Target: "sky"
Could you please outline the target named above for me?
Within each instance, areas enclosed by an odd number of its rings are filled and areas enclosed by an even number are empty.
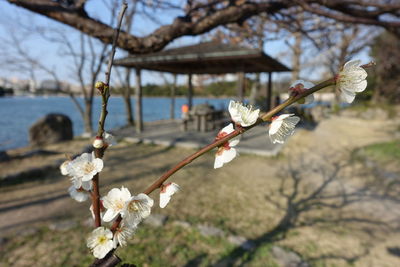
[[[33,13],[4,1],[0,0],[0,36],[6,38],[10,35],[10,31],[17,33],[21,32],[20,24],[41,27],[48,30],[55,27],[61,29],[68,36],[76,40],[79,36],[76,30],[49,19],[43,16]],[[34,34],[28,33],[20,33],[23,43],[23,47],[31,55],[38,59],[50,68],[55,70],[61,79],[74,83],[72,76],[74,76],[71,70],[71,59],[65,56],[65,51],[60,48],[60,44],[48,41]],[[283,40],[268,41],[264,47],[264,52],[280,61],[290,68],[290,57],[281,55],[287,54],[288,48]],[[135,17],[133,30],[142,36],[151,32],[160,26],[151,20],[141,17]],[[88,13],[106,22],[110,20],[109,16],[109,12],[104,12],[106,8],[101,1],[88,1],[87,8]],[[168,47],[174,47],[197,43],[201,40],[201,36],[197,37],[182,37],[169,44]],[[145,71],[142,79],[144,84],[151,83],[164,83],[157,72],[151,72]],[[158,12],[157,17],[162,24],[172,23],[172,19],[179,13],[175,13]],[[1,68],[2,73],[0,77],[10,77],[27,78],[26,74],[14,70],[10,71]],[[313,69],[311,73],[302,73],[303,76],[307,76],[311,79],[317,79],[321,76],[321,71]],[[287,77],[291,74],[287,73],[285,74],[274,74],[274,80]],[[37,79],[42,80],[50,77],[45,73],[37,73]],[[124,51],[118,49],[115,58],[119,58],[124,56]],[[362,60],[369,60],[366,51],[359,55]],[[186,77],[182,76],[178,80],[179,84],[185,82]],[[263,75],[261,79],[265,80],[267,78]],[[183,1],[176,0],[178,3]],[[50,30],[49,35],[52,35]]]

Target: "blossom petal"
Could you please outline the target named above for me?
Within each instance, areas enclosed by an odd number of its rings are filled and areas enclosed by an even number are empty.
[[[357,92],[362,92],[366,89],[367,85],[367,82],[368,81],[364,80],[359,83],[354,85],[354,91]]]
[[[231,123],[229,124],[222,129],[221,129],[219,133],[224,133],[229,134],[233,132],[234,130],[233,124]]]
[[[231,100],[228,108],[231,118],[235,123],[240,125],[243,127],[247,127],[253,125],[257,121],[259,114],[260,110],[258,109],[254,110],[252,106],[244,106],[242,103]]]
[[[88,191],[92,189],[92,182],[90,181],[86,182],[82,182],[81,184],[81,186],[84,190]]]
[[[160,200],[159,204],[160,208],[165,208],[169,202],[171,198],[171,196],[166,194],[160,194]]]
[[[221,168],[223,165],[224,164],[223,159],[221,156],[217,155],[216,155],[214,163],[214,169]]]
[[[222,167],[225,163],[227,163],[231,161],[236,157],[237,153],[236,149],[232,148],[231,148],[227,150],[222,150],[224,151],[220,154],[216,154],[215,162],[214,163],[214,169]]]
[[[270,125],[269,134],[270,139],[272,143],[284,143],[288,136],[292,135],[294,131],[296,125],[300,120],[300,118],[296,116],[292,116],[295,114],[284,114],[274,119]]]
[[[343,69],[346,70],[353,69],[351,68],[357,67],[361,64],[361,60],[351,60],[353,61],[349,61],[344,64]]]
[[[367,86],[367,82],[366,79],[368,75],[364,68],[359,66],[361,62],[360,60],[356,60],[347,62],[339,73],[337,77],[336,86],[337,90],[341,92],[341,99],[348,103],[352,103],[354,99],[356,94],[365,90]]]
[[[271,135],[275,134],[280,128],[283,122],[283,120],[276,120],[274,121],[270,124],[269,133]]]
[[[118,214],[118,212],[112,209],[108,209],[103,216],[103,218],[102,218],[104,222],[109,222],[113,220]]]
[[[354,101],[356,94],[350,91],[346,90],[343,89],[341,93],[341,99],[346,102],[348,103],[352,103]]]
[[[160,200],[159,204],[160,208],[165,208],[166,206],[169,202],[172,196],[173,195],[180,190],[180,186],[174,183],[170,183],[166,185],[165,185],[163,189],[161,190],[160,195]]]
[[[86,192],[83,192],[77,191],[75,187],[74,186],[70,186],[72,187],[69,187],[68,191],[71,197],[72,198],[77,201],[79,202],[83,202],[87,200],[89,196],[90,195]]]
[[[101,246],[96,246],[93,250],[93,254],[96,258],[101,259],[105,257],[108,253],[109,252],[113,249],[113,242],[114,241],[110,240],[106,242],[107,243]]]

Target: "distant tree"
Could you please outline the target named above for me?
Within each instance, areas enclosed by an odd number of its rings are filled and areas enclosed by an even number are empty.
[[[388,32],[383,32],[382,34],[376,37],[372,45],[370,54],[376,62],[377,64],[372,71],[372,77],[374,85],[372,99],[375,102],[379,102],[400,103],[400,39]]]

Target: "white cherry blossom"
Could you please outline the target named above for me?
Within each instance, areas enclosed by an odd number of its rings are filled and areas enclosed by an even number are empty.
[[[229,104],[229,112],[233,121],[237,124],[241,125],[243,127],[247,127],[252,125],[257,121],[259,114],[260,110],[258,109],[254,110],[252,106],[244,106],[242,103],[231,100]]]
[[[131,194],[127,188],[123,187],[120,188],[122,189],[115,188],[111,189],[108,193],[107,195],[102,198],[103,202],[103,206],[107,209],[103,217],[103,221],[108,222],[112,221],[119,213],[123,210],[125,203],[131,199]]]
[[[296,116],[292,116],[295,114],[282,114],[284,115],[277,116],[272,118],[272,122],[269,127],[269,136],[272,143],[284,143],[288,136],[292,135],[294,131],[296,125],[300,120],[300,118]]]
[[[234,147],[238,144],[240,140],[240,136],[237,136],[224,143],[224,144],[218,147],[218,150],[215,157],[214,165],[214,169],[222,167],[225,163],[227,163],[231,161],[236,157],[238,153]],[[233,124],[231,123],[220,131],[217,136],[217,139],[220,139],[234,131]]]
[[[95,158],[94,153],[90,154],[91,153],[83,153],[83,154],[79,156],[69,163],[66,168],[69,174],[69,175],[73,176],[75,180],[81,180],[81,182],[86,182],[91,180],[93,177],[95,175],[103,169],[103,163],[102,159],[98,158]],[[78,185],[80,182],[78,181],[77,181]]]
[[[141,193],[136,196],[132,196],[128,201],[126,201],[122,211],[121,210],[121,215],[123,219],[123,222],[127,224],[128,226],[133,227],[140,223],[141,220],[146,218],[150,215],[152,206],[153,206],[154,202],[148,195]]]
[[[348,103],[352,103],[354,99],[356,94],[365,90],[367,86],[367,80],[366,82],[367,73],[364,68],[360,67],[361,61],[359,60],[353,60],[355,61],[350,61],[346,63],[338,74],[336,80],[336,89],[340,91],[342,100]]]
[[[113,233],[108,229],[104,227],[99,227],[95,229],[94,229],[87,239],[87,247],[90,248],[96,258],[100,259],[104,258],[107,254],[109,252],[113,249],[114,246],[113,241]]]
[[[159,204],[160,208],[165,208],[166,206],[169,202],[172,196],[173,195],[180,190],[180,186],[178,184],[174,183],[168,183],[164,185],[163,185],[160,192],[160,200]]]

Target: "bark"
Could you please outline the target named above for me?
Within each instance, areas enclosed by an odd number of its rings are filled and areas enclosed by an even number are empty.
[[[125,82],[123,95],[123,99],[125,104],[126,116],[126,121],[127,125],[133,126],[134,125],[133,112],[131,100],[131,95],[130,76],[130,69],[126,69],[125,72]]]
[[[93,132],[92,121],[92,114],[93,98],[89,98],[91,99],[85,99],[85,110],[83,120],[84,118],[84,127],[85,131],[84,134],[90,134],[90,136]]]
[[[302,33],[300,32],[294,32],[295,42],[292,49],[293,49],[292,66],[292,76],[291,81],[294,82],[294,81],[299,79],[300,77],[301,58],[302,52],[302,46],[301,48],[302,40]]]

